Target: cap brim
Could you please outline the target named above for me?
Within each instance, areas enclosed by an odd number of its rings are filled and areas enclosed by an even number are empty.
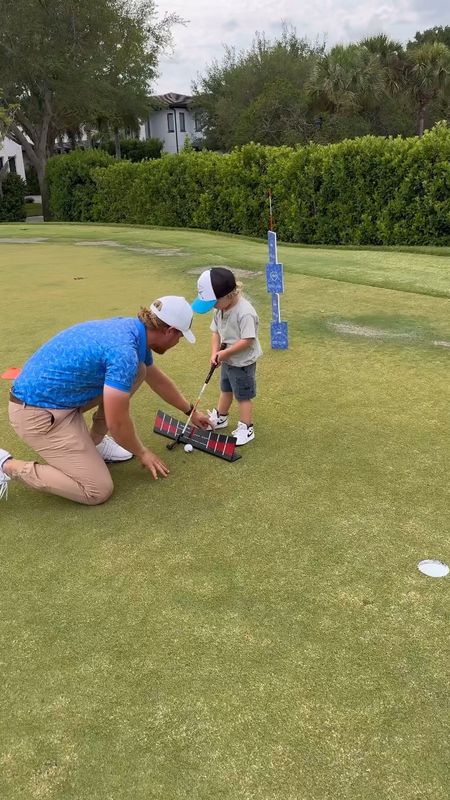
[[[196,338],[192,331],[190,330],[185,330],[187,331],[182,331],[184,337],[188,342],[192,344],[196,342]]]
[[[192,304],[192,309],[195,313],[202,314],[207,312],[212,309],[215,305],[217,301],[216,299],[212,300],[203,300],[197,297]]]

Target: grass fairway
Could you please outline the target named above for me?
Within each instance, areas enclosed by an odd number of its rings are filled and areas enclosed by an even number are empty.
[[[158,399],[143,387],[133,402],[133,414],[142,437],[170,464],[170,478],[155,482],[134,462],[112,467],[116,491],[106,506],[86,508],[11,484],[9,501],[0,505],[1,549],[1,600],[0,797],[4,800],[417,800],[448,799],[448,578],[433,580],[416,571],[418,560],[433,557],[449,562],[449,467],[450,259],[447,253],[278,248],[286,270],[282,312],[290,327],[290,350],[272,353],[268,338],[270,307],[263,274],[243,281],[260,314],[264,358],[260,360],[255,442],[243,449],[241,461],[231,465],[200,453],[167,452],[164,439],[151,434]],[[194,294],[196,278],[189,270],[219,264],[264,271],[265,243],[201,232],[97,226],[0,225],[1,370],[20,365],[37,346],[60,329],[83,319],[130,314],[162,293]],[[198,392],[209,364],[208,318],[195,318],[196,347],[183,343],[157,361],[191,398]],[[25,458],[30,452],[9,429],[6,410],[9,382],[1,383],[0,445]],[[216,401],[217,378],[205,397],[210,408]],[[29,244],[3,240],[41,237],[46,240]]]

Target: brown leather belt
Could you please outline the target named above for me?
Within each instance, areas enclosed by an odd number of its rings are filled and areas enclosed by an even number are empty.
[[[17,398],[10,392],[9,398],[10,402],[21,405],[25,405],[22,400],[21,400]]]

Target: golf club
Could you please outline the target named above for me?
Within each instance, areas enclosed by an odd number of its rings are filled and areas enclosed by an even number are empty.
[[[218,363],[212,364],[207,375],[203,386],[192,408],[187,421],[183,429],[177,438],[172,442],[166,446],[168,450],[172,450],[178,444],[182,437],[185,433],[191,421],[192,417],[196,410],[202,396],[214,372],[218,366]],[[226,344],[222,343],[220,350],[226,349]]]

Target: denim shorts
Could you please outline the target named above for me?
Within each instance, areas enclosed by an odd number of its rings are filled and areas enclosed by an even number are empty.
[[[238,367],[230,365],[224,362],[221,367],[221,378],[220,387],[222,392],[232,392],[237,401],[252,400],[256,395],[256,362],[244,367]]]

